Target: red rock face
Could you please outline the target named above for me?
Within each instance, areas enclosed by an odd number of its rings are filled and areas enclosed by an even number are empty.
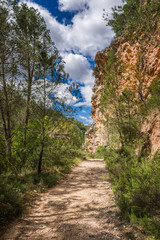
[[[91,111],[94,122],[86,134],[86,141],[88,144],[87,148],[86,150],[93,154],[95,153],[97,146],[104,145],[105,143],[105,136],[103,120],[103,116],[100,110],[100,100],[101,94],[103,87],[101,84],[95,84],[93,90],[92,103],[92,107]]]
[[[149,141],[151,153],[151,155],[155,155],[153,154],[160,149],[160,114],[158,110],[155,110],[143,123],[141,128],[141,132],[145,134],[147,134]]]
[[[104,123],[104,119],[103,115],[100,110],[100,104],[101,92],[103,89],[103,75],[101,69],[105,67],[107,60],[107,54],[110,48],[116,49],[119,59],[123,64],[123,70],[122,75],[124,76],[120,78],[119,88],[119,92],[123,91],[126,87],[137,93],[140,85],[142,86],[142,92],[145,98],[148,93],[148,88],[152,82],[154,78],[160,77],[160,23],[158,29],[155,36],[151,37],[150,41],[144,41],[140,43],[136,42],[137,43],[132,44],[121,39],[116,40],[112,42],[110,47],[97,53],[95,60],[97,64],[98,70],[98,74],[95,80],[95,84],[93,88],[92,105],[92,115],[94,122],[93,126],[91,127],[92,131],[89,130],[86,136],[86,141],[88,144],[87,151],[88,151],[94,154],[97,146],[101,145],[105,145],[107,138],[107,130]],[[148,134],[150,143],[151,151],[152,154],[156,152],[160,147],[160,114],[156,110],[142,125],[142,132],[146,132]]]

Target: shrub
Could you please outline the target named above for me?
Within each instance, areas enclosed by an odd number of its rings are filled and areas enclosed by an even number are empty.
[[[128,148],[119,150],[111,150],[105,153],[105,159],[109,169],[111,175],[111,179],[113,184],[113,188],[118,206],[119,206],[123,215],[131,220],[141,222],[148,230],[149,233],[154,233],[156,237],[158,233],[160,237],[159,225],[160,221],[159,213],[160,205],[160,160],[159,162],[160,156],[157,152],[153,158],[153,159],[146,157],[142,159],[139,159],[138,156],[133,155],[129,147]]]
[[[99,146],[96,148],[96,152],[94,157],[97,158],[104,158],[104,156],[106,149],[104,146]]]
[[[0,220],[2,220],[5,218],[12,218],[21,214],[23,210],[24,206],[24,203],[22,194],[20,188],[20,183],[17,181],[7,181],[9,180],[5,177],[1,177],[0,180]]]

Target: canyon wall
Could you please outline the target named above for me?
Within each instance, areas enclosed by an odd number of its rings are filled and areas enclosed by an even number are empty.
[[[103,85],[105,80],[104,73],[101,72],[104,68],[106,72],[105,66],[107,62],[107,55],[110,49],[115,50],[117,55],[119,59],[123,64],[122,73],[123,77],[118,80],[119,92],[121,92],[125,89],[128,88],[137,94],[137,98],[141,98],[141,100],[148,97],[148,88],[154,79],[160,78],[160,25],[159,23],[155,35],[150,37],[149,41],[137,42],[139,41],[131,42],[127,41],[122,37],[119,38],[113,41],[109,47],[97,53],[95,59],[96,65],[95,84],[93,88],[92,105],[92,109],[91,111],[94,122],[86,134],[86,150],[94,154],[97,147],[101,145],[105,146],[109,138],[107,130],[106,122],[102,113],[100,109],[101,93],[103,90]],[[156,108],[142,123],[141,128],[141,132],[147,135],[150,146],[151,153],[154,154],[160,147],[160,113]]]
[[[93,93],[91,101],[92,105],[91,112],[93,120],[93,123],[89,129],[86,133],[86,140],[85,138],[86,146],[86,150],[91,153],[94,154],[95,154],[97,146],[104,146],[106,142],[106,135],[105,126],[104,122],[105,120],[102,113],[100,109],[100,103],[101,93],[103,90],[103,82],[104,80],[102,72],[100,71],[101,67],[105,68],[105,64],[107,60],[107,53],[108,49],[106,49],[102,51],[97,53],[95,59],[98,69],[98,74],[95,78],[95,83],[93,89],[92,88]]]

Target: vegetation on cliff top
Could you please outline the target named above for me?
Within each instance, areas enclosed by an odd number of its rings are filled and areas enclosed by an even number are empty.
[[[108,26],[111,26],[114,31],[116,35],[116,37],[122,36],[122,33],[125,38],[129,38],[129,40],[133,40],[133,37],[135,40],[135,36],[139,41],[142,36],[146,34],[145,38],[146,37],[150,36],[156,30],[157,24],[157,17],[159,17],[160,9],[160,7],[159,0],[123,0],[123,6],[113,7],[112,10],[112,14],[111,16],[104,12],[103,16],[106,21]]]

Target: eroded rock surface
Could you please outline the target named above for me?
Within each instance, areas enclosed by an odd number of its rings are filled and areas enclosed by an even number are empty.
[[[94,154],[98,146],[103,145],[108,141],[107,125],[103,115],[100,110],[101,92],[103,91],[103,87],[105,79],[105,75],[102,70],[103,68],[107,72],[106,64],[108,60],[107,55],[111,48],[116,51],[118,58],[122,65],[120,72],[122,77],[119,76],[118,80],[119,92],[120,93],[126,88],[131,89],[135,94],[137,99],[143,98],[142,101],[148,97],[148,89],[154,79],[160,78],[160,21],[157,25],[157,30],[153,36],[150,36],[150,40],[147,39],[143,41],[139,42],[135,41],[131,42],[126,41],[123,36],[114,40],[109,47],[97,53],[95,60],[97,65],[97,69],[95,81],[95,84],[93,88],[92,105],[92,117],[94,121],[93,125],[91,127],[86,134],[86,150]],[[154,124],[155,120],[150,116],[150,125],[152,125],[152,134],[149,134],[151,146],[151,152],[153,153],[156,149],[160,149],[160,132],[159,123]],[[143,133],[145,130],[146,122],[141,126]],[[109,114],[112,115],[112,108]],[[158,115],[160,116],[159,112]]]

